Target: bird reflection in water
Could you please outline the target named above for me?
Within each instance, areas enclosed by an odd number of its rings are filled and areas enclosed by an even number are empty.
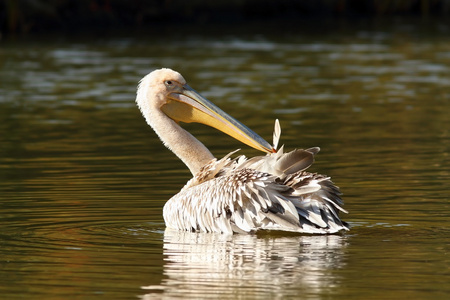
[[[163,279],[160,285],[142,287],[149,292],[141,297],[145,299],[168,299],[180,297],[194,298],[217,298],[220,294],[220,299],[236,299],[250,297],[269,297],[274,299],[288,296],[309,295],[313,298],[319,295],[330,295],[339,284],[339,277],[332,271],[344,267],[343,255],[347,237],[339,235],[312,236],[308,235],[277,236],[273,234],[263,236],[259,235],[226,235],[210,233],[195,233],[166,229],[164,236],[164,253],[165,257],[164,274],[167,278]]]

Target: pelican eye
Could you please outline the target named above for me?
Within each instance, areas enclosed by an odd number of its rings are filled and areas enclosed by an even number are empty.
[[[169,87],[173,86],[173,81],[169,80],[166,80],[165,83],[165,85]]]

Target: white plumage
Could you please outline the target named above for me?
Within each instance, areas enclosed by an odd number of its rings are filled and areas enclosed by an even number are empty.
[[[314,148],[306,150],[295,150],[284,155],[282,149],[275,153],[257,157],[248,160],[243,156],[231,160],[228,156],[218,161],[213,160],[188,182],[184,188],[167,202],[164,208],[164,218],[168,227],[192,231],[232,233],[237,232],[252,232],[260,229],[271,230],[278,230],[309,233],[335,233],[343,229],[348,229],[347,225],[339,219],[339,211],[345,212],[338,188],[325,176],[304,171],[313,161],[313,155],[318,149]],[[283,159],[290,156],[294,157],[291,166],[302,160],[301,168],[295,168],[293,172],[272,172],[276,169],[282,169]]]

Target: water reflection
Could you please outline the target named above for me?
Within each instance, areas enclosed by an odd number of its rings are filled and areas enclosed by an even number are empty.
[[[143,287],[150,291],[142,297],[146,299],[153,299],[158,296],[163,299],[182,297],[186,298],[215,298],[218,294],[222,298],[244,298],[250,296],[257,296],[274,298],[304,294],[307,299],[323,294],[332,294],[339,285],[340,278],[334,274],[333,270],[344,267],[343,254],[346,243],[346,237],[337,235],[321,236],[279,236],[236,235],[230,236],[218,234],[182,232],[166,229],[164,236],[164,253],[165,257],[164,274],[167,278],[162,281],[160,285]]]

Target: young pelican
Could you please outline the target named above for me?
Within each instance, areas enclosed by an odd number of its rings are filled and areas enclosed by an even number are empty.
[[[167,201],[162,212],[166,225],[170,228],[181,230],[225,233],[225,234],[254,232],[258,230],[276,230],[306,233],[328,234],[348,229],[347,224],[339,219],[339,211],[345,212],[338,187],[333,184],[329,177],[304,171],[313,163],[315,154],[320,150],[316,147],[305,150],[299,149],[283,154],[283,147],[276,151],[281,129],[276,121],[273,147],[267,142],[247,127],[231,117],[187,85],[185,79],[177,72],[170,69],[160,69],[152,72],[143,78],[138,86],[136,102],[147,122],[154,130],[165,145],[185,163],[193,175],[180,192]],[[229,158],[234,151],[218,161],[203,144],[180,126],[179,122],[197,122],[211,126],[254,148],[263,151],[266,155],[248,159],[243,156],[233,159]]]

